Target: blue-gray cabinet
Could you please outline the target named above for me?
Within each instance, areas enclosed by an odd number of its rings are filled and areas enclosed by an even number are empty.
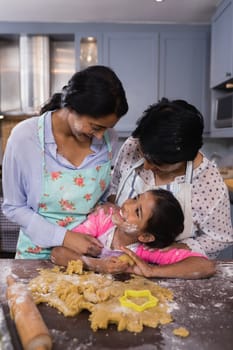
[[[212,88],[232,78],[233,78],[233,5],[232,0],[224,0],[220,5],[217,10],[212,20],[211,41],[211,78],[210,85]]]
[[[162,32],[160,38],[160,66],[159,70],[160,74],[159,83],[159,98],[165,96],[171,99],[184,99],[198,108],[202,113],[205,119],[205,132],[209,132],[209,119],[210,115],[209,108],[209,52],[209,31],[185,31],[181,32],[173,31],[168,32]]]
[[[148,105],[158,101],[158,64],[159,50],[158,33],[146,33],[124,32],[118,33],[113,32],[104,34],[104,58],[103,63],[108,66],[114,69],[120,78],[125,88],[129,105],[129,110],[126,116],[122,118],[116,127],[121,135],[128,134],[135,128],[136,122]]]
[[[104,34],[103,53],[103,63],[113,68],[120,77],[126,90],[129,103],[129,113],[117,124],[117,128],[120,133],[127,136],[133,129],[137,120],[148,106],[164,96],[170,99],[184,99],[193,104],[202,112],[205,119],[205,132],[209,133],[209,121],[210,117],[209,106],[209,51],[210,31],[208,27],[202,28],[179,28],[175,26],[163,26],[152,32],[110,32]]]
[[[209,41],[210,25],[201,26],[191,25],[182,26],[178,25],[146,24],[123,24],[65,23],[61,24],[45,23],[6,23],[0,22],[0,37],[6,35],[36,34],[47,35],[56,41],[72,38],[72,42],[75,59],[75,69],[80,70],[80,64],[81,44],[82,38],[93,37],[97,40],[97,63],[107,65],[113,68],[122,80],[126,91],[129,103],[129,113],[117,124],[117,129],[121,132],[121,136],[128,136],[134,128],[137,120],[148,106],[164,96],[171,99],[178,98],[183,98],[198,107],[206,118],[206,130],[208,131],[209,114],[208,110],[209,102],[208,96],[209,88]],[[60,79],[59,84],[64,85]]]

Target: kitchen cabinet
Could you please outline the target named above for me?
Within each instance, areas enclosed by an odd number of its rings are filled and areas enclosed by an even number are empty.
[[[230,79],[233,78],[233,4],[232,0],[224,0],[220,5],[217,10],[212,20],[211,41],[211,78],[210,85],[212,88],[217,86]]]
[[[182,30],[160,31],[152,33],[114,33],[108,33],[104,35],[103,58],[103,62],[114,69],[121,79],[125,87],[129,104],[129,112],[116,126],[120,134],[132,131],[137,120],[148,106],[164,96],[170,99],[184,99],[198,108],[206,119],[205,124],[205,132],[209,133],[209,72],[208,68],[209,56],[209,31]]]
[[[52,41],[50,47],[52,54],[50,58],[51,68],[50,94],[60,90],[75,70],[80,70],[83,66],[81,60],[83,39],[93,37],[96,41],[97,47],[93,57],[87,57],[98,64],[104,64],[113,68],[124,84],[129,104],[129,111],[119,122],[116,127],[121,137],[128,136],[134,128],[137,120],[148,106],[164,96],[171,99],[182,98],[198,107],[206,118],[206,131],[208,132],[209,113],[208,108],[209,102],[208,98],[209,41],[210,26],[206,25],[201,26],[191,25],[187,26],[154,24],[123,24],[65,23],[61,24],[49,23],[6,23],[0,22],[0,37],[8,35],[39,35],[48,36]],[[5,89],[1,79],[2,72],[0,72],[0,80],[3,96]],[[18,93],[17,102],[20,109],[20,97]],[[65,65],[64,58],[66,62],[71,64]],[[13,94],[7,94],[8,98]]]
[[[89,31],[84,31],[76,32],[75,35],[75,46],[76,66],[76,70],[78,71],[84,69],[89,66],[92,65],[100,64],[103,60],[102,56],[103,50],[102,48],[103,44],[103,37],[102,33],[99,33],[94,30],[93,31],[87,30]]]
[[[104,64],[111,67],[118,75],[122,82],[125,89],[129,105],[129,111],[117,124],[116,128],[120,134],[130,134],[133,129],[135,128],[137,119],[141,116],[143,112],[149,105],[158,100],[158,59],[159,55],[158,38],[158,33],[145,33],[123,32],[119,33],[113,32],[104,34],[103,59]]]
[[[209,90],[208,86],[209,82],[209,73],[208,69],[209,53],[209,32],[204,32],[188,31],[182,32],[171,31],[167,32],[162,32],[160,39],[160,71],[159,86],[159,98],[166,97],[170,99],[183,99],[192,104],[200,110],[205,120],[205,132],[209,133]]]

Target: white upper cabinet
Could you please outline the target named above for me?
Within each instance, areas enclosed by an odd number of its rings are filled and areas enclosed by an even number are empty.
[[[210,85],[212,88],[217,86],[232,78],[233,78],[233,5],[232,0],[226,0],[221,3],[214,16],[212,20],[211,45],[211,78]]]

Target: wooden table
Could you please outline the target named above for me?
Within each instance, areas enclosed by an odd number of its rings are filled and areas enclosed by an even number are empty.
[[[217,266],[217,274],[209,279],[197,280],[159,279],[155,281],[174,292],[174,301],[170,307],[175,322],[154,329],[145,327],[142,333],[136,334],[125,331],[117,332],[114,324],[106,330],[100,330],[94,333],[90,328],[88,317],[88,312],[83,312],[76,317],[66,318],[51,307],[44,305],[39,305],[39,309],[52,335],[55,350],[80,350],[99,349],[104,350],[108,349],[163,350],[233,350],[233,261],[218,261]],[[6,319],[0,318],[3,328],[6,321],[4,338],[5,342],[4,350],[22,350],[14,324],[10,318],[9,311],[5,295],[6,283],[6,276],[13,273],[18,276],[20,280],[26,282],[38,274],[37,268],[48,268],[52,266],[50,262],[39,260],[24,260],[0,259],[0,299]],[[185,326],[190,332],[190,337],[182,338],[173,335],[172,330],[180,326]],[[7,336],[7,328],[9,332],[9,340]]]

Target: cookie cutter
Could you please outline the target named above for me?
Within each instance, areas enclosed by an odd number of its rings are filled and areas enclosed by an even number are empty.
[[[159,300],[157,299],[159,298],[154,297],[149,290],[125,290],[125,291],[122,297],[119,298],[120,302],[122,306],[125,306],[134,310],[140,312],[144,311],[146,309],[151,308],[157,305]],[[145,298],[145,297],[149,300],[144,303],[142,304],[137,304],[132,301],[128,298],[134,298]]]

